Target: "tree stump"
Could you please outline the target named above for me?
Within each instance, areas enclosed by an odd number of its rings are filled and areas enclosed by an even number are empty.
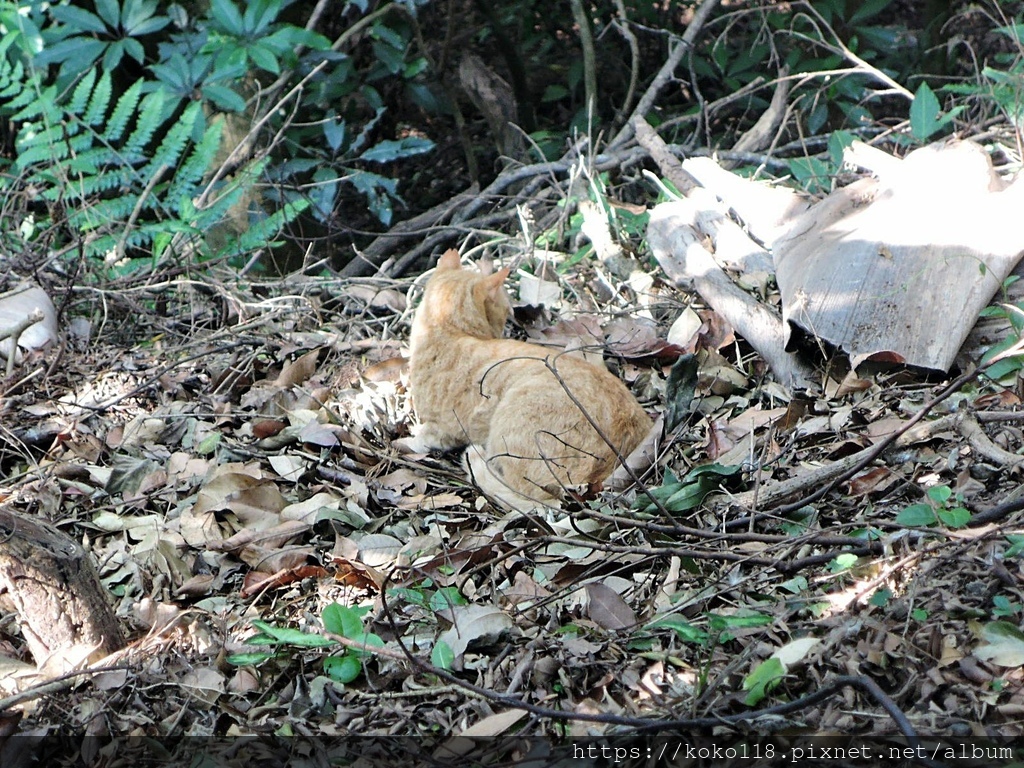
[[[96,661],[123,647],[124,642],[108,596],[87,553],[79,544],[49,523],[17,515],[7,509],[0,509],[0,592],[13,603],[21,629],[34,660],[39,666],[56,654],[67,653],[76,648],[92,650],[82,655],[90,661]]]

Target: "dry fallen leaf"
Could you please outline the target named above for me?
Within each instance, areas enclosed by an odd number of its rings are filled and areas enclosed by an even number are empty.
[[[980,659],[985,660],[1002,667],[1018,667],[1024,665],[1024,633],[1015,625],[1005,621],[994,621],[983,625],[980,631],[981,640],[985,641],[974,650],[974,655]]]
[[[613,630],[620,630],[635,626],[637,622],[636,615],[622,597],[614,590],[605,584],[596,582],[586,584],[586,590],[588,598],[588,615],[593,621],[604,629]]]
[[[453,626],[439,636],[438,641],[446,643],[457,659],[462,656],[471,642],[478,640],[494,641],[503,632],[512,627],[512,621],[508,614],[493,606],[477,605],[468,605],[455,607],[439,612],[451,620]]]

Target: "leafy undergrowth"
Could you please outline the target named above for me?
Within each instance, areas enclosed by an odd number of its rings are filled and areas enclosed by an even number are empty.
[[[11,387],[2,403],[4,496],[13,509],[55,521],[91,549],[132,644],[113,664],[125,665],[28,702],[23,727],[75,727],[104,738],[310,733],[433,737],[535,733],[557,739],[610,732],[644,720],[738,715],[796,700],[843,675],[870,677],[918,732],[956,736],[1016,736],[1024,700],[1020,690],[1023,536],[1010,524],[964,527],[969,511],[1004,502],[1020,484],[1020,468],[997,460],[1022,451],[1021,417],[1016,393],[986,381],[941,403],[930,418],[942,428],[923,431],[817,500],[799,503],[819,486],[802,489],[781,509],[762,506],[749,492],[862,451],[899,427],[940,389],[903,376],[847,380],[820,398],[788,401],[715,316],[703,310],[689,330],[668,326],[689,298],[655,280],[612,286],[581,266],[559,276],[567,320],[552,324],[552,313],[519,311],[530,336],[561,345],[589,337],[605,344],[615,365],[652,414],[665,410],[667,373],[682,353],[696,352],[701,363],[695,396],[672,443],[638,488],[567,504],[571,513],[546,520],[501,513],[466,484],[456,456],[403,455],[392,443],[409,432],[411,414],[401,355],[411,313],[406,284],[374,280],[218,287],[218,297],[181,286],[134,346],[111,346],[106,326],[94,327],[92,343],[33,363],[48,376]],[[879,699],[847,689],[775,717],[771,728],[886,735],[900,730]],[[14,616],[0,622],[0,649],[9,657],[29,661]],[[958,414],[975,410],[987,441],[958,428]]]

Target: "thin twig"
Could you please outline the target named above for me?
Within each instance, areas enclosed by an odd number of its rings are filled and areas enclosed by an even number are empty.
[[[660,92],[672,79],[675,71],[685,56],[692,48],[705,23],[720,0],[704,0],[696,10],[683,36],[678,38],[667,59],[641,98],[627,121],[610,143],[609,148],[614,149],[624,144],[633,134],[633,118],[644,117],[653,107]]]

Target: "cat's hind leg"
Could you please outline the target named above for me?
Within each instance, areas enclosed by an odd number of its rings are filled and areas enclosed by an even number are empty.
[[[413,427],[413,434],[409,437],[395,441],[402,450],[413,453],[428,453],[432,451],[445,451],[463,447],[467,444],[467,440],[463,437],[454,436],[428,422],[419,424]]]
[[[509,476],[524,459],[508,460],[508,456],[487,457],[485,447],[478,445],[470,445],[467,449],[464,460],[467,470],[474,482],[485,495],[508,508],[523,512],[543,512],[547,515],[560,508],[560,498],[552,494],[548,489],[530,484],[524,476]]]

